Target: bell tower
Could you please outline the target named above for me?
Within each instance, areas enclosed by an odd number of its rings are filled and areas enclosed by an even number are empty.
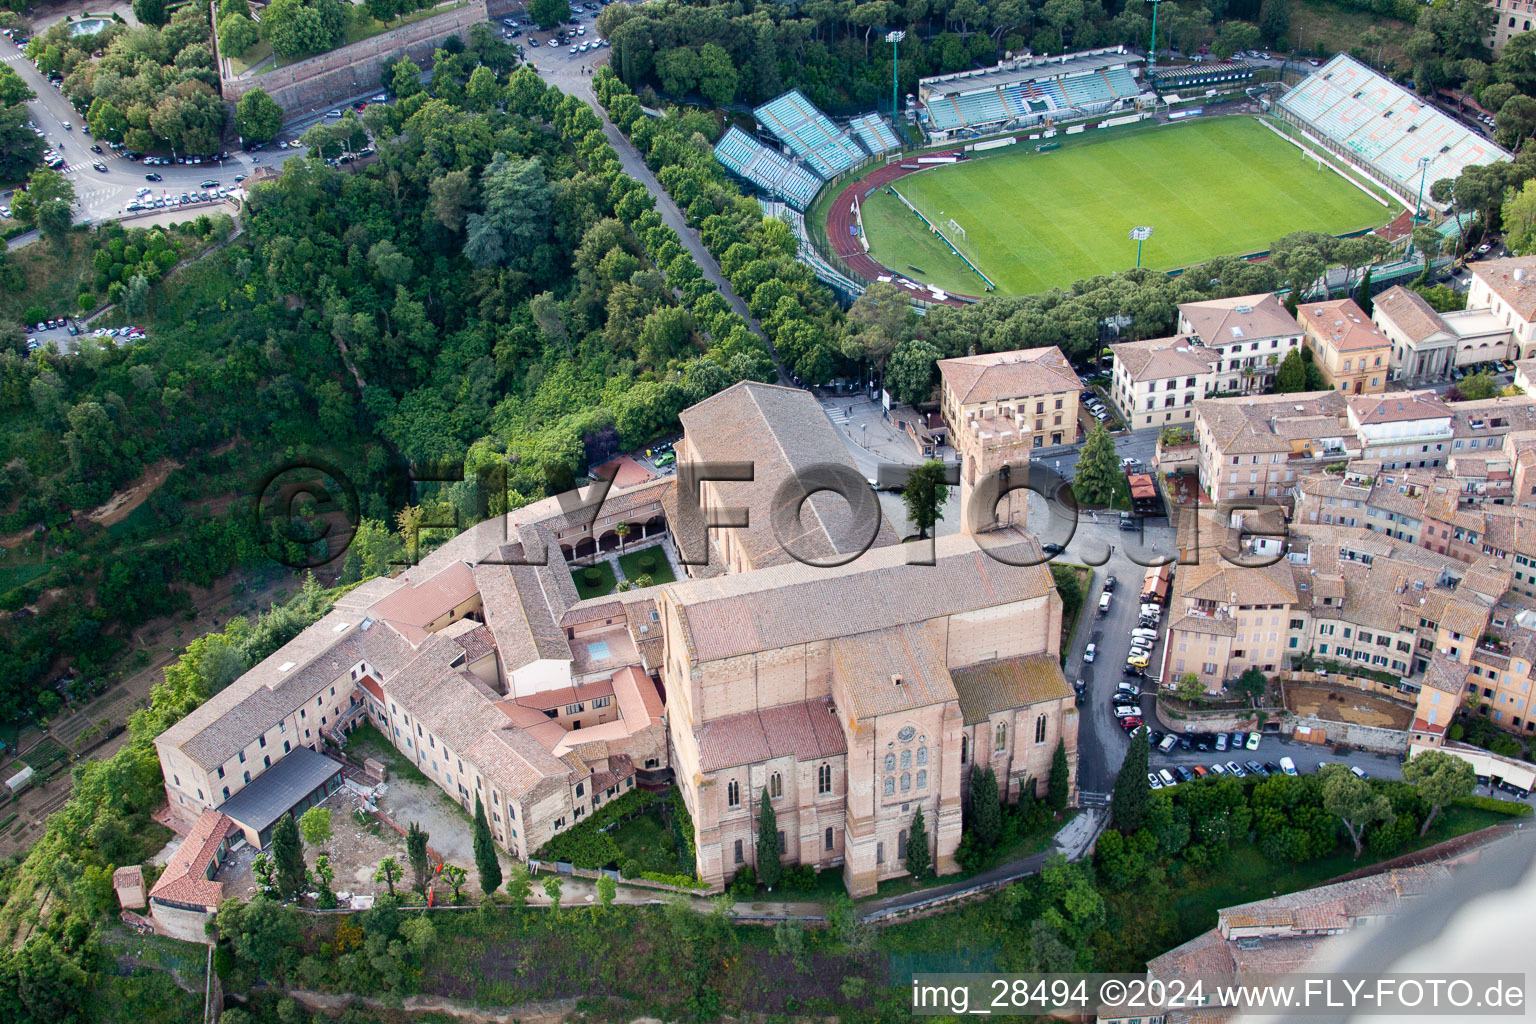
[[[1027,526],[1028,492],[1023,489],[1008,491],[1009,486],[1022,486],[1028,478],[1033,435],[1023,431],[1013,419],[995,415],[967,420],[955,440],[962,459],[961,476],[961,515],[963,532],[970,536],[1013,525],[1021,529]]]

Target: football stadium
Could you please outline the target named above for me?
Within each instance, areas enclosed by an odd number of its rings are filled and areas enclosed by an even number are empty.
[[[714,148],[718,160],[766,201],[782,204],[803,234],[806,259],[830,285],[894,277],[923,301],[954,301],[986,293],[1029,294],[1140,265],[1171,272],[1221,256],[1262,254],[1277,237],[1302,229],[1341,235],[1379,227],[1416,203],[1420,191],[1470,164],[1511,159],[1508,153],[1344,54],[1289,87],[1263,111],[1249,101],[1241,113],[1218,113],[1195,104],[1223,92],[1242,97],[1255,69],[1238,61],[1147,72],[1139,56],[1115,47],[1051,57],[1018,56],[992,67],[923,79],[907,110],[925,144],[904,144],[885,116],[873,112],[836,122],[794,90],[755,109],[756,132],[732,126]]]

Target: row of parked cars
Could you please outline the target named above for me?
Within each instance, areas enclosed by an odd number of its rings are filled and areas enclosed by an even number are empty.
[[[1095,419],[1102,423],[1108,419],[1110,412],[1108,408],[1098,396],[1097,391],[1086,389],[1080,393],[1080,398],[1083,405]]]
[[[216,202],[230,197],[231,190],[220,187],[220,183],[213,180],[202,182],[202,187],[199,191],[183,193],[179,196],[154,197],[149,194],[151,190],[141,189],[135,199],[127,205],[126,210],[132,212],[154,209],[171,208],[186,205],[209,202]]]
[[[1465,367],[1459,367],[1452,372],[1453,380],[1460,381],[1466,377],[1481,373],[1496,375],[1514,372],[1515,367],[1513,361],[1490,361]]]

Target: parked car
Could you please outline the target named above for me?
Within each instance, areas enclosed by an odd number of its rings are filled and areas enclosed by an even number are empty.
[[[1102,593],[1099,603],[1099,610],[1100,614],[1106,614],[1111,605],[1112,595],[1108,593]]]
[[[1117,580],[1115,576],[1111,575],[1105,578],[1102,588],[1103,593],[1113,593],[1117,585]]]
[[[1215,763],[1210,766],[1210,772],[1214,775],[1221,776],[1225,776],[1227,773],[1225,766],[1219,763]]]
[[[1132,683],[1121,681],[1117,686],[1117,692],[1127,694],[1133,697],[1139,697],[1143,694],[1140,687]]]
[[[1204,778],[1210,774],[1210,769],[1203,765],[1194,765],[1190,770],[1192,775],[1197,779]]]
[[[1243,749],[1246,743],[1246,733],[1242,731],[1234,731],[1231,735],[1231,740],[1230,745],[1232,750],[1238,750]]]
[[[1092,663],[1096,655],[1096,644],[1090,643],[1085,648],[1082,659],[1084,663]]]
[[[1228,748],[1228,736],[1224,733],[1216,733],[1215,738],[1214,749],[1219,752],[1225,752]]]
[[[1271,773],[1261,763],[1256,760],[1250,760],[1244,763],[1247,770],[1250,774],[1258,776],[1266,776]]]
[[[1350,772],[1358,778],[1361,779],[1368,779],[1369,777],[1368,773],[1358,766],[1350,766]]]
[[[1180,782],[1186,783],[1192,781],[1197,777],[1191,769],[1185,766],[1179,765],[1171,769],[1178,778]]]
[[[161,175],[154,172],[152,172],[145,175],[146,180],[154,182],[158,182],[163,180]]]
[[[1250,732],[1245,745],[1248,751],[1256,751],[1259,749],[1261,734],[1258,732]]]
[[[1148,771],[1147,776],[1149,787],[1154,790],[1163,789],[1163,783],[1158,773]]]
[[[1161,780],[1165,786],[1174,786],[1178,780],[1172,771],[1168,769],[1161,769],[1158,774]]]

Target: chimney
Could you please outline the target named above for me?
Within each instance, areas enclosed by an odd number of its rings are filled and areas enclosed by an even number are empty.
[[[1523,267],[1518,267],[1513,270],[1513,277],[1516,282],[1523,281],[1525,275],[1525,271]]]
[[[893,674],[891,678],[894,686],[899,687],[903,685],[903,680],[901,674]]]

